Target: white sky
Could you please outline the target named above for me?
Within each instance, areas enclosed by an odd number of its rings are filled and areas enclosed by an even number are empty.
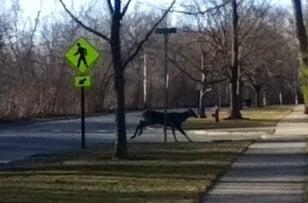
[[[21,8],[23,12],[23,17],[33,19],[36,15],[41,6],[42,1],[42,16],[51,15],[55,15],[60,12],[64,12],[62,7],[58,0],[19,0]],[[93,5],[96,7],[106,0],[65,0],[64,0],[65,4],[76,14],[83,4],[86,7],[88,7],[89,2],[96,2],[98,3]],[[139,5],[145,4],[146,5],[150,5],[157,9],[163,6],[168,6],[173,0],[133,0],[132,3]],[[273,4],[282,6],[291,9],[291,0],[271,0]],[[8,6],[14,0],[0,0],[0,4]],[[177,4],[180,4],[180,2],[189,2],[189,0],[177,0]],[[135,7],[131,4],[131,8]],[[89,4],[92,5],[94,4]]]
[[[20,0],[21,7],[24,12],[25,17],[26,16],[30,16],[40,9],[40,2],[42,1],[42,11],[44,15],[46,15],[50,13],[55,13],[60,10],[58,9],[63,9],[61,5],[58,0],[24,0]],[[65,4],[71,9],[73,4],[77,11],[82,5],[87,5],[89,1],[90,0],[64,0]],[[173,0],[148,0],[146,1],[144,0],[139,1],[140,2],[145,2],[146,4],[148,3],[152,5],[158,5],[156,6],[163,5],[168,5]],[[102,0],[96,0],[98,5],[99,4],[103,1]],[[138,1],[135,0],[134,3],[139,2]]]
[[[292,0],[272,0],[272,3],[278,5],[282,5],[283,6],[292,8]]]
[[[61,9],[63,9],[62,8],[58,0],[24,0],[20,0],[21,7],[24,12],[24,15],[27,16],[35,15],[36,11],[40,10],[40,2],[42,1],[42,9],[43,15],[46,15],[54,12],[55,13]],[[158,5],[156,6],[163,5],[168,5],[170,4],[172,0],[142,0],[138,2],[143,2],[142,4],[147,3],[145,4]],[[90,1],[88,0],[64,0],[68,7],[71,7],[73,1],[73,3],[75,8],[77,8],[81,6],[82,5],[86,5]],[[291,0],[272,0],[272,3],[277,5],[281,5],[285,7],[290,7],[291,9]],[[97,0],[98,3],[102,2],[102,0]],[[5,0],[8,2],[11,0]],[[179,3],[182,0],[178,0]]]

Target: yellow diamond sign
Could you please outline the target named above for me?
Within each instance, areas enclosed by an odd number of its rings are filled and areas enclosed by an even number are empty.
[[[64,56],[67,63],[75,70],[82,74],[88,73],[91,68],[95,65],[98,60],[100,55],[99,54],[98,50],[89,42],[86,39],[82,38],[78,38],[67,51]]]

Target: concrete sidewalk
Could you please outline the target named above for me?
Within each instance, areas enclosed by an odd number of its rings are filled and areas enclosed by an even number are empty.
[[[303,106],[297,106],[292,113],[287,116],[278,124],[274,135],[264,135],[261,140],[251,145],[244,155],[243,155],[236,161],[225,175],[220,179],[216,185],[203,199],[203,203],[293,203],[304,203],[304,190],[305,172],[308,161],[307,155],[305,153],[307,134],[308,136],[308,116],[303,114]]]

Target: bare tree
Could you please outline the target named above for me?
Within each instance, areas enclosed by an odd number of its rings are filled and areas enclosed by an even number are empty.
[[[199,26],[199,30],[195,31],[186,29],[183,36],[178,36],[178,40],[173,44],[173,50],[175,57],[169,57],[169,60],[174,64],[176,68],[184,74],[189,79],[193,81],[197,84],[197,87],[201,87],[199,98],[199,111],[200,117],[205,117],[204,111],[205,103],[204,99],[207,93],[212,90],[214,85],[222,82],[228,80],[226,71],[227,64],[223,64],[223,62],[220,57],[219,51],[209,44],[206,39],[208,36],[201,31],[201,26]]]
[[[90,32],[98,36],[102,39],[108,42],[111,50],[112,58],[112,62],[115,74],[114,78],[117,101],[116,121],[117,123],[117,144],[116,149],[115,156],[119,158],[126,158],[128,154],[127,147],[126,125],[125,116],[125,81],[124,70],[128,65],[137,55],[139,51],[148,39],[155,29],[165,17],[173,6],[176,0],[174,0],[169,7],[164,13],[160,19],[156,22],[146,34],[144,38],[138,42],[138,44],[131,50],[130,55],[125,58],[123,58],[120,32],[121,34],[121,24],[132,0],[128,0],[123,6],[122,0],[115,0],[112,2],[111,0],[107,0],[109,11],[111,17],[110,34],[109,36],[94,29],[88,26],[74,15],[66,6],[62,0],[59,0],[63,7],[70,16],[80,25],[85,29]]]
[[[201,54],[198,52],[193,54],[202,56],[205,52],[206,57],[202,57],[207,64],[201,63],[196,61],[194,56],[186,57],[187,61],[194,59],[194,63],[201,67],[205,68],[203,72],[204,73],[208,72],[209,68],[208,66],[214,66],[209,74],[218,73],[219,77],[216,77],[219,83],[227,77],[232,87],[230,103],[232,104],[230,116],[232,118],[240,118],[240,111],[239,113],[241,96],[242,73],[246,68],[249,69],[242,61],[254,54],[255,41],[251,40],[254,33],[258,31],[265,20],[269,10],[269,5],[265,2],[256,3],[255,1],[241,1],[238,6],[237,1],[203,1],[194,1],[194,4],[187,5],[187,12],[183,12],[184,14],[192,16],[196,19],[197,25],[194,27],[187,25],[185,30],[189,32],[195,32],[195,37],[190,43],[196,42],[194,43],[202,49]],[[205,4],[208,9],[204,13]],[[186,72],[191,74],[192,70],[186,71]],[[207,63],[212,61],[216,64]],[[233,16],[232,20],[230,20],[230,16]],[[217,71],[221,69],[225,71]],[[240,14],[242,17],[238,18]]]

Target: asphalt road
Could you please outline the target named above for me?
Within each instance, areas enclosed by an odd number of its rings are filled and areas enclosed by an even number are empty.
[[[22,159],[30,155],[53,152],[60,150],[65,150],[73,148],[81,148],[80,137],[80,119],[70,119],[68,120],[62,120],[42,122],[33,122],[29,121],[0,123],[0,163],[3,163],[14,160]],[[115,141],[116,127],[114,115],[106,115],[104,116],[86,118],[86,147],[90,147],[92,144],[101,142],[108,143]],[[137,113],[131,113],[127,114],[127,131],[129,137],[133,132],[138,122],[141,118],[141,112]],[[163,130],[154,128],[149,132],[153,134],[153,130],[159,132]],[[145,130],[145,134],[150,133]]]
[[[61,120],[39,122],[29,121],[7,122],[0,122],[0,163],[6,163],[10,161],[23,159],[30,155],[39,154],[50,153],[62,150],[68,150],[81,148],[81,140],[80,119],[63,119]],[[113,143],[116,139],[116,129],[115,116],[112,114],[86,118],[86,148],[98,143]],[[163,142],[163,130],[162,126],[151,126],[146,128],[141,136],[133,140],[128,139],[129,142]],[[138,123],[142,119],[141,112],[132,112],[126,114],[127,134],[128,138],[132,136]],[[168,140],[174,140],[170,131],[168,134]],[[186,139],[182,136],[178,136],[178,141],[185,141]],[[172,111],[182,112],[185,109],[177,109]]]
[[[27,121],[6,123],[0,122],[0,163],[5,163],[10,161],[22,159],[30,155],[54,152],[62,150],[81,149],[80,119],[64,119],[62,120],[39,122]],[[114,115],[103,115],[105,116],[90,117],[86,118],[86,147],[88,148],[97,143],[113,143],[116,139],[116,125]],[[242,132],[229,132],[225,130],[203,131],[186,131],[192,140],[197,141],[229,140],[231,139],[238,140],[257,139],[264,134],[264,130],[259,130],[251,132],[246,132],[244,137]],[[143,132],[142,136],[138,136],[133,140],[128,139],[129,142],[163,142],[163,129],[160,125],[147,127]],[[127,129],[127,136],[128,138],[132,136],[140,119],[142,119],[141,114],[143,112],[133,112],[126,115]],[[176,131],[178,141],[187,141],[187,139],[178,132]],[[168,130],[168,141],[174,141],[172,133]],[[172,111],[182,112],[185,109],[177,109]]]

